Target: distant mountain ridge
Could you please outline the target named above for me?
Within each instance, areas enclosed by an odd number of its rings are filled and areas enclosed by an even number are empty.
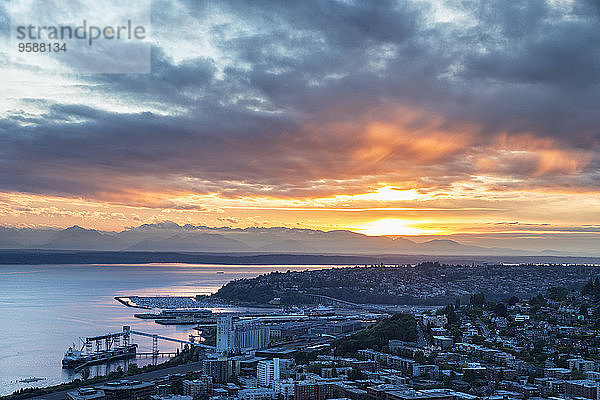
[[[118,232],[106,232],[74,226],[65,229],[45,228],[36,229],[0,227],[0,249],[82,250],[123,251],[152,251],[246,253],[252,252],[273,253],[336,254],[408,254],[431,255],[526,255],[561,254],[552,250],[536,252],[504,248],[491,248],[467,245],[452,240],[436,239],[420,243],[402,237],[370,236],[345,230],[324,231],[309,229],[277,227],[255,227],[241,228],[197,226],[189,224],[181,225],[171,222],[162,222],[154,224],[145,224]]]
[[[124,250],[137,251],[188,251],[211,252],[234,252],[251,251],[252,249],[244,243],[234,239],[227,238],[218,234],[213,234],[204,233],[196,235],[174,235],[168,238],[156,240],[146,239]]]

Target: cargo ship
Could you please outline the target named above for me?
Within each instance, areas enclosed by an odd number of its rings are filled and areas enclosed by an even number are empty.
[[[136,356],[137,344],[129,344],[129,345],[118,347],[108,350],[103,350],[88,354],[73,347],[69,347],[62,360],[62,364],[63,368],[73,368],[78,367],[84,364],[90,365],[94,364],[98,364],[114,360],[129,358],[132,358]]]

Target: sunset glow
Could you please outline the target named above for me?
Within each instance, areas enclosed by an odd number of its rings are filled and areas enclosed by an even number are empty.
[[[421,229],[406,221],[399,219],[391,218],[387,218],[367,223],[357,227],[355,227],[356,231],[371,236],[381,236],[385,235],[392,236],[415,235],[432,234],[439,233],[439,231]]]

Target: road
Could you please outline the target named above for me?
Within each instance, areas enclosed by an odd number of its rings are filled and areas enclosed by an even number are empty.
[[[374,304],[360,304],[347,301],[324,295],[315,294],[309,293],[305,293],[305,295],[314,299],[327,301],[328,303],[325,304],[330,304],[355,308],[373,312],[374,311],[383,312],[388,313],[389,311],[387,307]]]
[[[125,377],[110,381],[95,384],[97,385],[104,384],[108,382],[119,381],[117,380],[123,379],[143,381],[152,381],[170,374],[185,373],[192,371],[198,370],[202,368],[202,361],[199,361],[158,370]],[[30,398],[30,399],[41,400],[43,399],[48,400],[62,400],[66,399],[66,393],[75,389],[68,389]]]

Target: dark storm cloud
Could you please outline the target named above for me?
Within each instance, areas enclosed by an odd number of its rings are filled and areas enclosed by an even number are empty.
[[[215,70],[214,62],[209,58],[201,57],[175,64],[168,58],[160,47],[153,47],[151,54],[152,73],[150,78],[147,74],[107,74],[98,76],[95,80],[96,84],[104,85],[107,90],[117,90],[123,95],[134,98],[142,96],[158,102],[190,105],[192,99],[185,94],[186,90],[190,90],[210,87],[211,83],[214,78]]]
[[[165,112],[106,112],[84,104],[49,104],[47,113],[38,118],[17,115],[0,121],[0,189],[31,192],[102,196],[134,189],[237,193],[259,193],[266,188],[275,195],[308,195],[324,191],[315,181],[350,180],[376,182],[384,177],[436,187],[471,177],[480,168],[470,159],[497,146],[499,134],[531,136],[527,150],[535,153],[536,140],[572,152],[594,152],[585,162],[554,168],[539,166],[561,157],[496,157],[490,170],[515,178],[530,178],[530,185],[545,184],[596,186],[600,85],[599,11],[596,2],[578,0],[569,15],[542,0],[496,1],[480,0],[449,4],[467,14],[470,24],[431,24],[432,7],[425,3],[381,1],[334,2],[324,1],[182,2],[183,9],[162,1],[153,6],[153,25],[161,24],[163,39],[152,49],[152,75],[92,75],[83,77],[86,84],[110,98],[124,99],[131,104],[153,104]],[[250,28],[234,36],[237,26],[230,21],[210,26],[210,37],[217,50],[231,60],[220,72],[217,60],[205,55],[175,62],[169,48],[193,33],[190,27],[177,25],[183,12],[206,24],[218,4],[218,14],[227,15]],[[397,126],[398,132],[381,137],[367,132],[371,121]],[[328,184],[331,192],[353,186]]]
[[[484,100],[474,114],[483,115],[491,127],[525,131],[530,130],[542,135],[551,135],[579,146],[597,146],[599,115],[592,110],[597,108],[600,95],[600,42],[598,38],[600,31],[598,14],[590,12],[591,2],[575,1],[573,14],[566,15],[541,0],[509,2],[502,8],[494,2],[479,3],[475,15],[480,18],[477,30],[482,38],[483,50],[465,53],[464,69],[461,74],[463,84],[472,84],[474,88],[490,95],[471,93],[472,97]]]

